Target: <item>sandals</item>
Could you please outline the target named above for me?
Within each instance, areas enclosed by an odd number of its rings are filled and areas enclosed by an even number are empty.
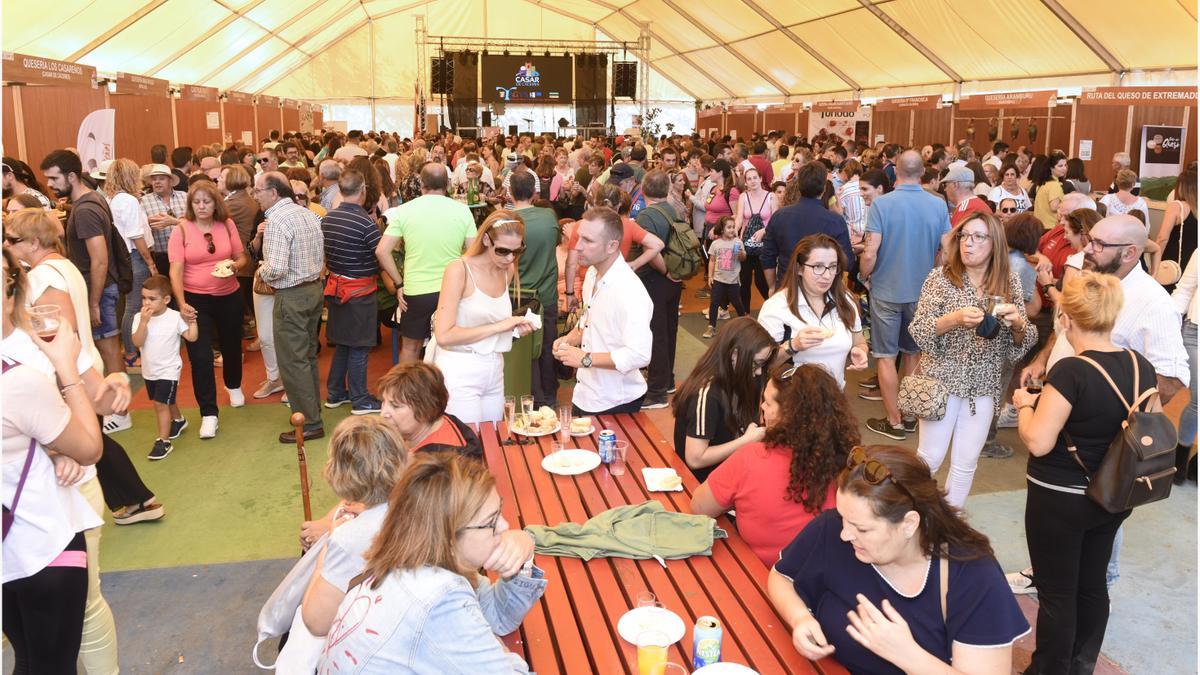
[[[127,525],[145,521],[151,521],[161,519],[165,512],[163,505],[155,501],[148,505],[142,504],[137,504],[120,508],[112,513],[115,524],[120,525]]]

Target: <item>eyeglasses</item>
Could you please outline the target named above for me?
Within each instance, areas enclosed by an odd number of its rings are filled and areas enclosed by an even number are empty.
[[[24,241],[25,238],[8,236],[7,235],[3,237],[5,243],[11,245],[15,245]]]
[[[869,484],[876,486],[888,479],[912,501],[915,507],[917,502],[910,491],[900,482],[883,462],[875,459],[868,459],[865,446],[854,446],[849,453],[846,466],[847,470],[851,470],[863,465],[862,476]]]
[[[204,237],[207,245],[207,252],[210,254],[214,254],[216,249],[215,242],[211,233],[204,233]]]
[[[1111,247],[1119,248],[1126,246],[1132,246],[1135,244],[1129,243],[1109,243],[1086,234],[1081,235],[1085,248],[1090,245],[1095,253],[1103,253],[1106,248]]]
[[[829,273],[836,273],[840,267],[836,263],[831,265],[811,264],[803,263],[803,267],[810,269],[815,276],[824,276]]]
[[[1009,207],[1007,208],[1000,208],[998,211],[1005,214],[1014,213],[1018,212],[1016,207]]]
[[[502,513],[498,510],[495,515],[491,518],[489,522],[479,525],[465,526],[459,531],[474,530],[490,530],[493,535],[495,535],[499,519]]]
[[[955,237],[961,241],[968,241],[975,244],[981,244],[985,243],[991,239],[990,235],[983,233],[970,233],[959,231]]]
[[[525,251],[525,247],[523,246],[513,249],[497,246],[492,249],[497,257],[520,256]]]

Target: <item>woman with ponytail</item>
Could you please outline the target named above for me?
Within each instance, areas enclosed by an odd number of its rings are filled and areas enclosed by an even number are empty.
[[[944,496],[923,460],[905,447],[881,446],[854,447],[836,481],[836,508],[817,516],[781,554],[767,581],[770,600],[791,629],[796,650],[813,661],[830,655],[853,673],[937,673],[1006,674],[1012,671],[1012,644],[1030,629],[1009,589],[986,536],[971,528]]]

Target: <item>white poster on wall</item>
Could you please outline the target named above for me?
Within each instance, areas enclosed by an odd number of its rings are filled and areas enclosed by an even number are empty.
[[[1092,153],[1093,141],[1090,139],[1081,139],[1079,143],[1078,157],[1082,160],[1087,161],[1092,159]]]
[[[243,145],[249,147],[254,147],[253,132],[249,131],[241,131],[241,140]]]
[[[206,128],[211,130],[220,128],[220,116],[219,112],[206,112]]]
[[[89,173],[97,169],[101,162],[115,158],[115,109],[102,109],[91,112],[82,122],[77,135],[76,147],[79,153],[84,171]]]

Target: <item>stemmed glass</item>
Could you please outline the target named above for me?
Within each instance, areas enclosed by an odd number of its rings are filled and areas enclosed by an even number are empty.
[[[504,410],[506,426],[507,426],[508,437],[503,443],[503,445],[512,445],[518,443],[514,438],[512,429],[516,421],[516,398],[513,396],[505,396],[504,401]]]

